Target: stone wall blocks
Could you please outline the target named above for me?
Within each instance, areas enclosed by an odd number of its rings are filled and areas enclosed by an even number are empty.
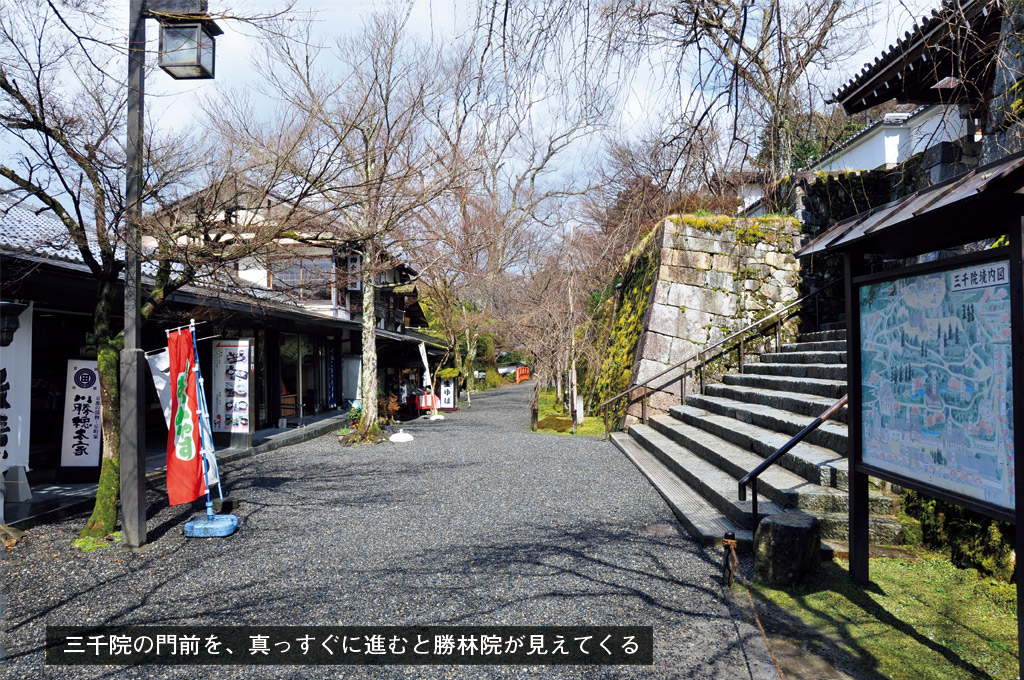
[[[738,269],[738,264],[737,259],[723,255],[714,255],[712,259],[712,269],[716,271],[731,273],[735,273]]]
[[[648,326],[648,330],[667,335],[676,335],[681,311],[678,306],[668,305],[655,303],[652,307]]]

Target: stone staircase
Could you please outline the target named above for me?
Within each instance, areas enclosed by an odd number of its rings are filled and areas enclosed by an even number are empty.
[[[625,433],[612,433],[611,439],[651,481],[695,539],[708,544],[720,543],[725,532],[733,531],[742,545],[751,543],[753,524],[750,500],[738,502],[738,481],[846,393],[845,330],[834,329],[803,335],[798,343],[783,345],[780,352],[761,355],[759,363],[746,363],[741,374],[725,374],[722,383],[706,386],[705,395],[689,395],[684,406],[673,406],[668,414],[649,417],[649,424],[636,423]],[[823,540],[846,541],[848,534],[848,495],[846,411],[845,407],[759,476],[758,513],[763,515],[794,509],[816,516],[821,521]],[[870,491],[870,534],[872,543],[897,543],[899,538],[898,498],[878,490]]]

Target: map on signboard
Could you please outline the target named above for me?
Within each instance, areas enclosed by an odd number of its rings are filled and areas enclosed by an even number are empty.
[[[863,463],[933,486],[1008,509],[1015,507],[1011,377],[1011,344],[1009,264],[1002,261],[912,276],[862,286],[859,290],[861,338]]]

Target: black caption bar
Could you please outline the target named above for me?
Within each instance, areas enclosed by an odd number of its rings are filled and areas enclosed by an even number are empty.
[[[507,626],[347,627],[311,626],[122,626],[116,627],[46,626],[46,665],[464,665],[648,665],[653,663],[653,628],[649,626],[552,626],[518,627]]]

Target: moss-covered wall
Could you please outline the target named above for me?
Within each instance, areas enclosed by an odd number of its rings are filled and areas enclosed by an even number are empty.
[[[634,250],[625,257],[621,288],[614,297],[604,302],[599,313],[595,315],[594,323],[610,330],[599,335],[601,344],[598,370],[585,366],[581,380],[587,396],[587,409],[592,410],[609,398],[627,389],[632,383],[636,350],[650,306],[652,288],[659,268],[662,227],[649,233]],[[620,401],[609,416],[616,423],[624,414],[624,402]],[[614,319],[609,318],[614,309]]]
[[[649,316],[637,349],[633,383],[644,382],[709,345],[797,299],[800,281],[799,264],[792,253],[800,232],[796,219],[771,217],[746,219],[724,216],[672,216],[664,221],[658,278],[654,285]],[[657,385],[661,391],[650,402],[662,411],[680,400],[679,375],[669,374]]]

